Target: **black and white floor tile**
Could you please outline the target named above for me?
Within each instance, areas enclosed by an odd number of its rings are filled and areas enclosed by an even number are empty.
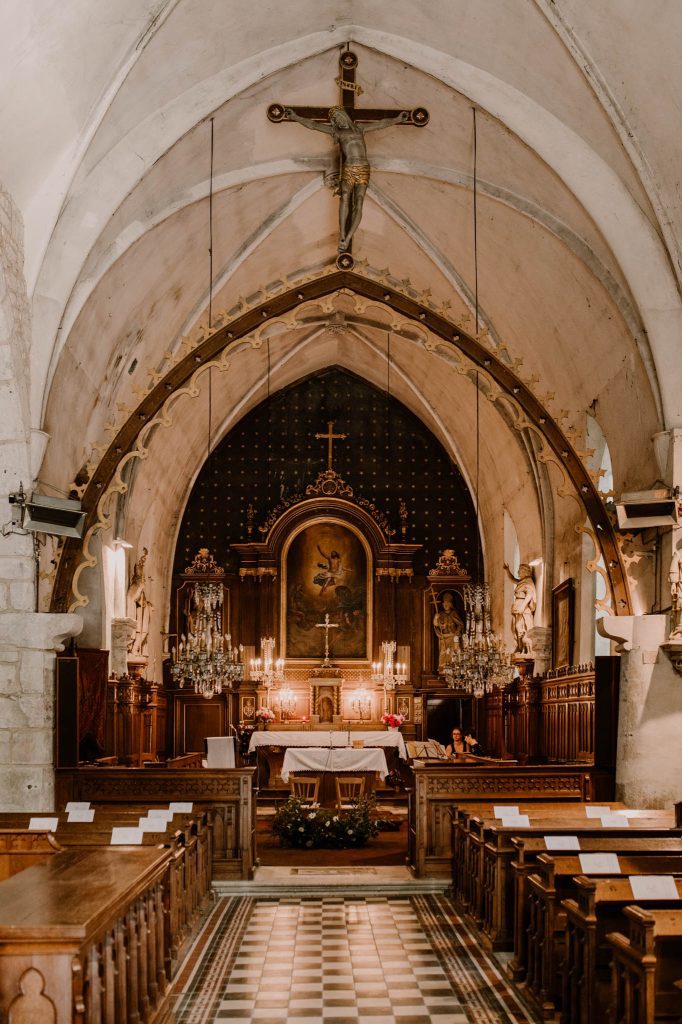
[[[505,982],[496,964],[477,948],[447,899],[441,896],[330,896],[310,899],[296,896],[269,898],[234,897],[220,900],[207,924],[189,968],[179,980],[182,990],[175,1012],[175,1024],[212,1024],[223,1021],[243,1021],[247,1024],[308,1024],[315,1019],[330,1024],[526,1024],[529,1018]]]

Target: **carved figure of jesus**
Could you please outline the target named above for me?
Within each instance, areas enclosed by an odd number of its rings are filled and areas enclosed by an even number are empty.
[[[343,107],[333,106],[329,112],[329,124],[300,116],[290,107],[285,108],[285,116],[287,120],[296,122],[307,128],[330,135],[340,148],[341,166],[339,180],[340,203],[338,252],[348,251],[352,237],[360,223],[364,199],[370,179],[370,168],[364,137],[366,133],[408,122],[411,114],[403,110],[395,117],[386,118],[368,124],[363,127],[353,121]]]

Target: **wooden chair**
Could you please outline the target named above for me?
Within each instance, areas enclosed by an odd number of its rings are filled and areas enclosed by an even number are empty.
[[[350,809],[363,796],[365,781],[364,777],[357,777],[345,776],[343,777],[335,776],[336,800],[336,808],[338,811]]]
[[[296,798],[307,804],[317,803],[320,784],[320,776],[298,775],[291,773],[289,776],[289,783],[291,795]]]

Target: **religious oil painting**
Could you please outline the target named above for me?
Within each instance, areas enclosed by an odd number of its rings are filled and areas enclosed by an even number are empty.
[[[323,659],[325,654],[325,616],[329,615],[329,648],[331,660],[368,658],[368,556],[360,537],[351,529],[337,521],[325,520],[309,524],[294,537],[285,555],[285,587],[286,657],[296,659]]]

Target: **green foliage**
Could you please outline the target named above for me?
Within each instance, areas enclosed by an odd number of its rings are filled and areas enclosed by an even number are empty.
[[[360,798],[351,809],[340,813],[315,805],[305,804],[291,796],[286,803],[278,809],[273,822],[273,832],[285,846],[312,848],[318,847],[345,848],[365,846],[369,839],[377,835],[378,830],[372,816],[375,806],[374,798]]]

